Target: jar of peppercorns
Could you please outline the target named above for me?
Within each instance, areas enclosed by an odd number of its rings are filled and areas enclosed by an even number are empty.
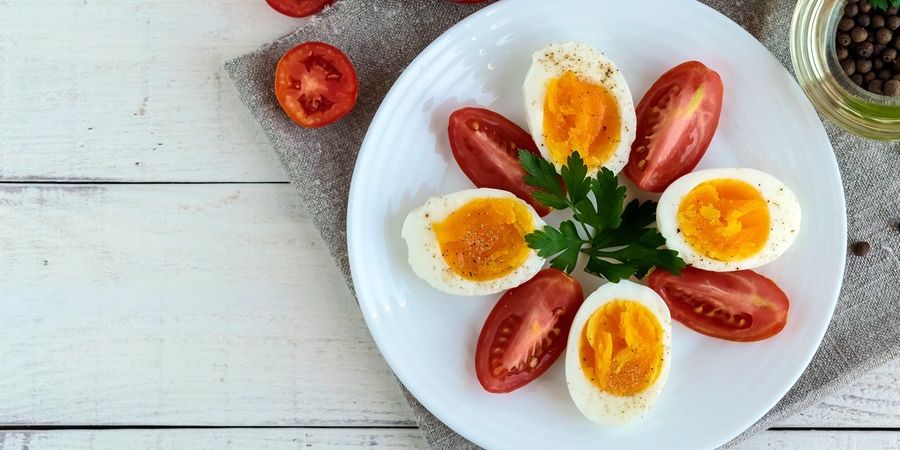
[[[795,73],[801,86],[820,113],[847,130],[866,137],[884,140],[900,140],[900,13],[892,0],[799,0],[793,17],[790,48]]]

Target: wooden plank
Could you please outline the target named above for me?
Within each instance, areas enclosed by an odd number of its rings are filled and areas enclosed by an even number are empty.
[[[0,450],[180,450],[184,449],[199,450],[234,450],[243,449],[266,450],[293,450],[307,448],[326,450],[355,449],[366,447],[376,447],[382,449],[427,449],[427,444],[418,429],[193,429],[165,429],[161,430],[98,430],[11,432],[0,433]]]
[[[0,185],[0,343],[0,422],[9,424],[124,425],[360,425],[414,425],[413,417],[363,323],[359,311],[290,185],[132,186]],[[900,427],[900,362],[895,362],[866,376],[815,407],[779,425],[803,427]]]
[[[0,432],[0,450],[118,450],[124,448],[135,450],[175,450],[179,449],[210,450],[251,449],[260,450],[294,450],[300,448],[311,448],[327,450],[372,447],[391,449],[428,449],[427,444],[418,429],[256,429],[102,430],[13,432]],[[869,449],[892,450],[900,449],[900,431],[831,431],[766,431],[733,447],[738,450],[799,449]]]
[[[411,414],[388,368],[373,343],[354,301],[289,185],[121,186],[1,186],[0,191],[0,356],[0,422],[10,424],[345,425],[410,425]]]
[[[0,180],[272,181],[287,180],[257,124],[238,97],[234,86],[221,67],[225,60],[247,52],[294,29],[304,21],[279,15],[258,0],[124,2],[113,0],[54,0],[50,1],[6,0],[0,4]]]

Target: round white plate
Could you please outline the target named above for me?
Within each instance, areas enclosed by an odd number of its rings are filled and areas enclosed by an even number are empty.
[[[489,449],[554,448],[711,448],[726,442],[754,423],[786,393],[808,364],[825,331],[837,299],[845,257],[846,219],[841,181],[831,145],[814,110],[790,75],[762,45],[737,25],[701,3],[690,0],[644,0],[637,2],[582,0],[502,0],[460,22],[425,49],[396,82],[374,118],[357,160],[348,207],[348,245],[354,284],[364,316],[379,349],[401,381],[436,416],[471,441]],[[719,129],[699,167],[747,167],[761,169],[783,180],[799,197],[805,217],[796,243],[777,261],[759,269],[782,287],[792,300],[788,325],[778,336],[756,344],[741,344],[708,338],[674,324],[671,375],[658,401],[644,419],[622,428],[605,428],[592,424],[578,412],[567,392],[561,358],[544,376],[514,393],[499,395],[483,392],[474,374],[474,348],[480,328],[499,295],[476,298],[448,296],[433,289],[413,274],[399,230],[407,213],[431,196],[473,187],[453,160],[446,132],[449,113],[463,106],[481,105],[525,125],[521,86],[533,52],[546,44],[573,40],[594,44],[616,62],[626,76],[636,103],[652,82],[665,71],[684,60],[697,59],[720,72],[725,84],[725,99]],[[587,294],[599,284],[589,276],[580,276]]]

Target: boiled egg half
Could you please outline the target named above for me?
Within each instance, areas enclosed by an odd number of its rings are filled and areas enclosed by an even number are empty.
[[[507,191],[483,188],[466,190],[431,198],[422,206],[409,213],[402,227],[402,236],[407,243],[409,264],[417,275],[438,290],[457,295],[480,295],[493,294],[518,286],[533,277],[543,266],[544,260],[529,247],[523,237],[545,224],[531,206]]]
[[[663,193],[657,207],[657,227],[665,238],[667,247],[678,252],[681,258],[694,267],[712,271],[733,271],[757,267],[775,260],[790,247],[799,232],[801,220],[801,207],[795,194],[779,179],[758,170],[745,168],[719,168],[692,172],[673,182]]]
[[[601,167],[606,167],[616,174],[626,165],[635,135],[635,110],[631,94],[624,76],[615,64],[600,51],[585,43],[572,42],[560,44],[551,44],[534,53],[523,87],[528,124],[533,138],[544,158],[552,162],[559,171],[573,151],[578,151],[592,175]]]
[[[639,418],[652,406],[666,382],[670,368],[671,354],[671,316],[663,300],[652,289],[623,279],[617,283],[607,283],[588,296],[576,314],[568,336],[565,369],[569,393],[580,412],[591,421],[606,425],[618,425]]]

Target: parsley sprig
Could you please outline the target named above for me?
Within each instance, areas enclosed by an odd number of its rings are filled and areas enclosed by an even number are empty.
[[[886,10],[889,6],[894,8],[900,7],[900,0],[869,0],[869,2],[875,9]]]
[[[587,177],[587,168],[579,154],[573,151],[559,174],[551,163],[526,150],[519,150],[520,161],[526,172],[525,182],[536,188],[533,198],[548,207],[561,210],[572,209],[574,219],[562,221],[558,229],[548,225],[525,236],[529,247],[536,250],[539,256],[550,259],[550,266],[570,273],[575,269],[580,253],[589,255],[585,271],[613,282],[632,276],[643,278],[654,266],[678,275],[686,263],[674,251],[660,248],[666,241],[655,228],[648,227],[655,222],[656,202],[633,200],[625,206],[626,188],[619,185],[616,176],[605,167],[594,177]]]

